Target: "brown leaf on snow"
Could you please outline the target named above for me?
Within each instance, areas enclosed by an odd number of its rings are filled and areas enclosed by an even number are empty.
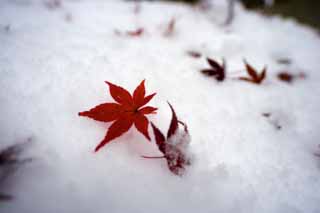
[[[266,72],[267,68],[265,66],[263,69],[259,74],[256,69],[255,69],[248,63],[244,59],[244,65],[245,63],[246,70],[249,76],[250,77],[239,77],[239,80],[241,80],[249,82],[256,84],[261,84],[262,82],[266,77]]]
[[[216,77],[214,78],[218,81],[223,81],[225,79],[226,73],[225,75],[226,69],[226,63],[224,59],[222,65],[221,65],[213,59],[211,58],[207,58],[207,61],[211,68],[203,69],[201,71],[204,75]]]

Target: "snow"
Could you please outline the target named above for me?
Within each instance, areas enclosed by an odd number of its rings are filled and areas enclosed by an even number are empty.
[[[113,1],[63,1],[61,6],[48,8],[41,0],[5,0],[0,2],[0,100],[2,114],[0,118],[1,148],[28,140],[32,141],[26,155],[34,160],[23,166],[4,190],[15,197],[13,201],[0,203],[0,212],[6,213],[17,212],[47,213],[62,212],[207,212],[320,213],[320,159],[313,154],[318,151],[320,122],[319,117],[320,98],[319,79],[320,38],[315,31],[294,21],[277,17],[268,17],[247,11],[237,3],[234,22],[228,26],[221,26],[224,15],[218,4],[207,11],[181,4],[154,2],[142,2],[140,13],[134,14],[135,3],[131,2]],[[143,159],[140,155],[157,156],[161,155],[154,142],[149,143],[133,128],[127,133],[94,154],[93,149],[103,138],[109,124],[97,122],[78,116],[78,112],[88,109],[102,102],[112,102],[105,79],[132,91],[142,79],[146,79],[147,94],[158,92],[149,105],[159,107],[157,115],[148,116],[162,131],[168,130],[171,114],[167,101],[173,105],[180,120],[187,124],[192,139],[189,147],[195,159],[185,176],[179,177],[170,173],[164,159]],[[227,81],[220,82],[202,75],[199,70],[207,67],[205,55],[218,60],[226,59],[229,73]],[[259,70],[268,65],[267,80],[260,85],[237,81],[233,77],[246,75],[243,69],[243,58]],[[305,72],[307,76],[289,85],[276,79],[277,71],[288,70],[294,73]],[[113,30],[134,30],[142,26],[146,32],[140,37],[125,37],[116,35]],[[175,32],[170,38],[162,35],[172,17],[176,18]],[[192,58],[185,53],[190,50],[198,51],[204,55],[201,59]],[[290,58],[293,64],[285,65],[275,62],[280,58]],[[272,113],[270,118],[263,117],[261,113]],[[278,130],[274,124],[282,125]]]

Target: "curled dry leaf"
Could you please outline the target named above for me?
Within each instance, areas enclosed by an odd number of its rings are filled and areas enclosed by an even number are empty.
[[[224,59],[222,65],[221,65],[213,59],[209,58],[207,58],[207,61],[211,68],[201,70],[201,74],[202,73],[205,75],[215,77],[216,80],[219,81],[223,81],[225,79],[226,73],[225,75],[226,69],[226,63]]]
[[[239,77],[239,80],[241,80],[257,84],[261,84],[264,79],[265,79],[266,75],[266,69],[268,68],[264,67],[263,70],[262,69],[261,73],[259,73],[248,63],[244,60],[244,65],[245,63],[246,70],[249,76],[250,77]]]
[[[171,109],[172,113],[172,117],[169,129],[168,130],[166,138],[163,133],[152,123],[151,124],[155,136],[155,140],[160,152],[162,152],[164,156],[163,157],[167,160],[167,164],[170,171],[176,175],[180,176],[184,174],[187,166],[189,166],[191,163],[190,157],[188,155],[187,150],[190,140],[190,136],[187,127],[183,122],[179,121],[174,110],[172,106],[168,103]],[[181,125],[183,128],[181,131],[179,128]]]
[[[156,112],[157,108],[149,106],[142,107],[145,105],[151,100],[156,93],[150,94],[152,95],[145,96],[145,88],[144,84],[145,80],[144,79],[134,91],[132,96],[128,91],[121,87],[106,81],[109,87],[110,93],[113,98],[117,103],[104,103],[97,106],[93,108],[88,111],[80,112],[78,116],[85,116],[101,122],[109,122],[114,121],[109,128],[105,137],[99,144],[95,149],[95,153],[96,152],[105,145],[114,139],[120,136],[126,132],[130,129],[132,125],[150,141],[150,137],[148,133],[148,127],[149,121],[145,115],[152,114]]]

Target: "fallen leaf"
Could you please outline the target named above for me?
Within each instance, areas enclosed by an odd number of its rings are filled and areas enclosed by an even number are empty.
[[[226,64],[224,58],[221,66],[218,62],[210,58],[207,58],[207,61],[211,68],[201,70],[202,73],[208,76],[212,76],[216,78],[217,81],[223,81],[225,78]]]
[[[126,35],[133,37],[137,37],[141,36],[144,32],[144,28],[137,28],[136,30],[132,31],[126,31]]]
[[[246,66],[246,70],[249,76],[250,77],[239,77],[239,80],[247,81],[253,83],[257,84],[261,84],[264,79],[265,79],[266,75],[266,69],[268,68],[264,67],[263,70],[262,69],[261,73],[259,73],[249,64],[244,60],[245,66]]]
[[[164,156],[162,157],[150,157],[153,158],[164,158],[167,160],[167,164],[170,171],[176,175],[180,176],[184,174],[186,167],[191,164],[190,158],[186,150],[190,140],[190,136],[187,127],[183,122],[179,121],[174,110],[172,106],[168,103],[170,107],[172,113],[172,117],[169,128],[167,134],[166,138],[163,133],[152,123],[151,124],[154,134],[156,143],[160,152],[162,152]],[[179,124],[183,126],[183,131],[179,131]]]
[[[199,54],[199,52],[190,50],[191,51],[187,51],[187,54],[192,57],[195,58],[200,58],[202,56],[200,52]]]
[[[306,78],[306,74],[302,72],[301,72],[297,74],[292,74],[286,71],[282,71],[277,74],[277,78],[281,81],[288,83],[291,83],[297,79],[304,79]]]
[[[113,98],[117,103],[104,103],[97,106],[93,108],[88,111],[80,112],[78,116],[85,116],[101,122],[109,122],[114,121],[109,128],[105,137],[98,145],[95,149],[95,153],[101,148],[114,139],[120,136],[126,132],[130,129],[132,125],[150,141],[150,138],[148,132],[148,127],[149,121],[145,115],[150,114],[154,114],[157,108],[152,107],[148,106],[142,107],[145,105],[153,98],[156,93],[150,94],[152,95],[145,96],[145,88],[144,84],[145,80],[144,79],[134,91],[132,96],[127,90],[123,88],[106,81],[109,87],[110,93]]]
[[[295,77],[296,76],[294,76],[291,74],[287,72],[279,72],[277,75],[278,79],[285,82],[290,83],[292,82]]]

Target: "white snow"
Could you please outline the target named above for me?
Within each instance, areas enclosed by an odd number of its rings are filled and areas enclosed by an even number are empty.
[[[13,201],[0,203],[0,213],[46,213],[162,212],[277,213],[320,213],[320,159],[313,154],[318,151],[319,137],[320,81],[320,36],[310,28],[279,17],[268,17],[244,10],[241,5],[237,4],[235,20],[230,26],[221,26],[216,14],[224,14],[217,6],[206,12],[181,4],[154,2],[142,2],[140,14],[134,14],[134,2],[87,0],[63,1],[61,7],[48,9],[41,0],[2,0],[0,4],[0,93],[1,113],[0,122],[1,148],[30,139],[32,143],[27,154],[34,160],[16,172],[12,183],[4,190],[16,197]],[[132,91],[145,78],[147,93],[158,92],[149,105],[159,108],[158,113],[149,117],[162,131],[167,130],[172,115],[166,101],[173,105],[179,118],[187,124],[192,139],[189,147],[196,159],[184,177],[174,176],[168,169],[164,159],[142,159],[140,155],[161,156],[154,142],[150,143],[134,128],[94,154],[93,149],[103,138],[109,125],[78,116],[78,112],[87,110],[102,102],[112,102],[105,79]],[[205,56],[220,60],[224,57],[227,61],[230,74],[226,81],[218,82],[201,74],[199,70],[208,67]],[[243,69],[243,58],[258,69],[268,65],[267,79],[261,86],[235,80],[231,77],[247,75],[238,71]],[[294,73],[305,72],[308,76],[289,85],[276,79],[276,73],[287,68]],[[142,26],[146,32],[140,37],[133,38],[114,35],[114,30],[134,30]],[[176,17],[175,34],[170,37],[162,37],[167,25],[172,17]],[[198,51],[205,55],[200,59],[194,59],[185,53],[190,50]],[[291,58],[291,66],[276,63],[278,58]],[[269,112],[273,115],[271,121],[260,114]],[[274,128],[274,122],[282,126],[281,131]]]

